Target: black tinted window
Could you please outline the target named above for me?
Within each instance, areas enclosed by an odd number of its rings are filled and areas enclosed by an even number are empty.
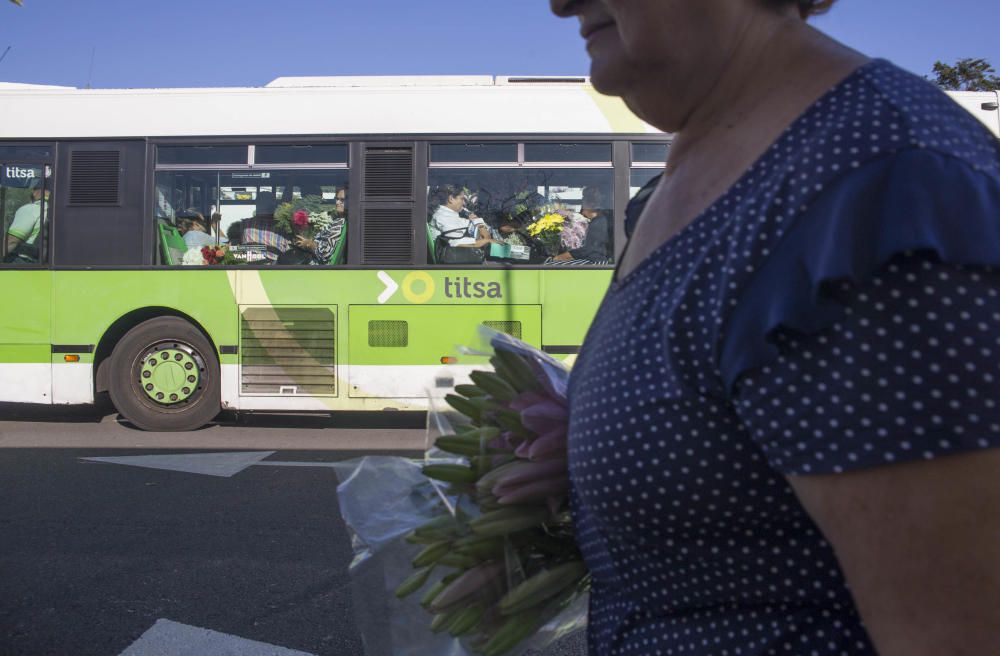
[[[517,145],[513,143],[447,143],[447,144],[431,144],[430,160],[435,163],[450,162],[517,162]]]
[[[226,145],[224,146],[158,146],[157,151],[157,160],[159,164],[246,164],[248,160],[248,147],[244,145]]]
[[[22,146],[0,145],[0,160],[8,160],[29,159],[34,160],[51,158],[51,148],[44,146]]]
[[[634,197],[637,192],[651,180],[661,174],[663,170],[651,168],[633,168],[630,173],[630,187],[629,198]]]
[[[326,144],[324,145],[257,145],[255,149],[255,163],[260,164],[328,163],[347,163],[348,149],[345,144]]]
[[[611,143],[525,143],[525,162],[610,162],[612,158]]]
[[[633,143],[631,147],[632,151],[632,162],[653,162],[662,163],[666,161],[668,149],[668,145],[664,143]]]

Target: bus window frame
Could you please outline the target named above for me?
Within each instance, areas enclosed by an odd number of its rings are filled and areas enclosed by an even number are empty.
[[[352,147],[356,140],[345,136],[321,139],[311,138],[297,138],[288,135],[275,137],[243,136],[203,138],[182,137],[150,139],[147,144],[153,151],[150,157],[150,175],[146,187],[147,201],[146,220],[155,215],[156,173],[164,171],[218,172],[222,173],[244,171],[272,171],[347,170],[348,187],[353,188],[351,163],[354,159]],[[328,145],[339,144],[347,147],[347,162],[292,164],[255,164],[256,145]],[[247,164],[158,164],[156,152],[160,146],[220,146],[225,145],[245,145],[247,149]],[[251,270],[332,270],[352,268],[350,257],[352,242],[360,239],[360,235],[352,237],[351,227],[348,223],[348,242],[345,247],[348,259],[341,265],[283,265],[279,267],[272,264],[254,263],[234,265],[212,265],[212,269]],[[207,267],[163,264],[154,244],[149,268],[159,270],[201,270]],[[348,194],[348,217],[352,216],[352,194]]]
[[[431,146],[438,143],[503,142],[515,142],[517,146],[517,162],[425,162],[421,185],[426,189],[430,172],[435,169],[569,169],[586,170],[605,169],[611,171],[612,197],[612,228],[614,244],[614,262],[608,265],[582,265],[570,267],[575,270],[613,270],[623,247],[624,231],[624,203],[619,210],[619,161],[624,151],[625,157],[625,191],[627,203],[628,159],[630,155],[630,143],[636,139],[628,135],[587,135],[581,134],[563,135],[533,135],[514,134],[483,136],[457,135],[451,138],[443,137],[433,137],[426,139],[426,149],[429,153]],[[555,162],[525,161],[525,143],[585,143],[608,143],[611,147],[612,160],[602,162],[579,162],[559,161]],[[553,270],[558,267],[542,264],[514,264],[499,262],[483,265],[432,264],[428,260],[425,246],[413,266],[429,269],[447,269],[471,271],[486,271],[500,269],[513,269],[525,271]],[[426,230],[426,220],[419,222],[422,209],[418,207],[414,218],[416,235],[422,235]],[[425,192],[422,210],[425,216],[428,209]]]
[[[43,224],[39,232],[40,247],[39,252],[44,254],[44,261],[33,263],[28,262],[10,263],[0,262],[0,270],[47,270],[53,268],[53,256],[50,235],[53,223],[56,219],[51,200],[54,195],[57,176],[57,151],[58,143],[54,141],[0,141],[4,148],[46,148],[50,154],[46,157],[15,155],[15,159],[0,158],[0,164],[13,164],[43,168],[43,191],[49,191],[49,197],[47,201],[43,193],[42,208],[42,216]],[[6,241],[6,228],[0,237]]]

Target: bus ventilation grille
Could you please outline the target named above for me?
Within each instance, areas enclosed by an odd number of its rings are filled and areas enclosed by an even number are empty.
[[[373,320],[368,322],[368,345],[371,347],[404,347],[408,346],[408,322],[399,320]]]
[[[412,200],[413,170],[413,148],[399,148],[368,148],[365,152],[364,189],[366,200]]]
[[[412,257],[412,241],[411,210],[407,208],[365,208],[364,213],[364,264],[409,264]]]
[[[328,308],[275,308],[245,308],[241,316],[241,393],[245,395],[286,396],[336,396],[336,327],[335,314]]]
[[[520,321],[484,321],[483,325],[498,332],[505,333],[518,339],[522,339],[522,325]]]
[[[71,156],[69,205],[74,206],[120,206],[120,176],[121,168],[119,151],[74,151]]]

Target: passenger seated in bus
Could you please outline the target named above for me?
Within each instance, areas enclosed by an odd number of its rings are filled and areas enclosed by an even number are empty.
[[[7,230],[6,237],[6,251],[5,262],[39,262],[39,252],[36,242],[41,228],[42,194],[42,178],[32,178],[28,186],[31,191],[31,201],[18,208]]]
[[[226,232],[226,236],[231,246],[241,245],[243,236],[244,225],[240,220],[229,225]]]
[[[254,218],[267,219],[273,219],[277,204],[273,192],[266,191],[262,191],[257,194]]]
[[[519,219],[506,215],[501,218],[497,229],[501,241],[506,244],[518,246],[530,246],[528,236],[524,231],[523,224]]]
[[[304,235],[295,236],[293,242],[295,247],[311,254],[312,258],[303,263],[314,265],[324,265],[331,264],[331,258],[336,249],[339,240],[343,238],[344,227],[346,219],[345,213],[346,188],[339,188],[335,194],[335,208],[330,212],[332,219],[330,224],[323,227],[311,238]]]
[[[471,248],[481,248],[491,243],[500,243],[492,238],[489,228],[483,220],[474,214],[463,212],[467,201],[464,191],[452,185],[442,185],[432,189],[429,199],[429,205],[435,208],[430,223],[435,236],[442,236],[450,247]]]
[[[292,247],[292,242],[288,237],[280,233],[274,222],[274,213],[277,205],[274,194],[268,191],[258,192],[257,198],[255,216],[249,219],[245,219],[240,222],[242,230],[239,243],[246,245],[261,245],[266,247],[265,257],[270,262],[276,262],[281,255]]]
[[[178,214],[177,219],[177,226],[183,237],[185,244],[188,249],[202,247],[216,244],[216,241],[209,232],[208,222],[201,213],[193,210],[189,210]]]
[[[612,258],[611,222],[608,211],[602,208],[603,198],[601,191],[598,187],[589,186],[583,188],[580,215],[587,221],[586,234],[582,245],[578,248],[570,249],[560,253],[552,258],[552,263],[597,264],[605,264],[610,262]]]
[[[346,205],[347,187],[345,184],[345,186],[338,188],[335,194],[335,206],[334,213],[338,216],[346,219],[347,213]]]

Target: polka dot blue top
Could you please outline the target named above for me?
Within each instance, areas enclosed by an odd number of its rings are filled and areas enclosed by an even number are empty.
[[[628,655],[874,654],[832,550],[797,500],[784,476],[839,472],[1000,446],[1000,296],[1000,144],[976,119],[931,85],[883,60],[872,60],[829,91],[794,122],[720,199],[609,289],[570,375],[570,470],[578,540],[594,579],[588,631],[591,656]]]

